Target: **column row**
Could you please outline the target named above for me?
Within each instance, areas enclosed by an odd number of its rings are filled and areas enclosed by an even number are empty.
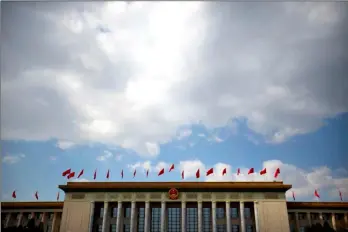
[[[117,205],[116,226],[112,231],[123,232],[123,231],[136,232],[137,230],[137,222],[138,216],[137,211],[137,204],[135,201],[131,202],[130,209],[130,217],[127,226],[128,230],[124,228],[124,221],[122,208],[123,202],[118,201]],[[142,208],[144,213],[143,216],[144,223],[141,229],[145,232],[149,232],[157,229],[151,229],[150,221],[152,217],[156,217],[150,210],[150,202],[145,202],[145,208]],[[158,230],[162,232],[166,232],[167,220],[167,208],[166,201],[162,201],[160,208],[160,216],[156,216],[159,221]],[[102,215],[101,229],[102,232],[110,232],[109,221],[109,216],[110,208],[109,202],[105,201],[104,203]],[[224,216],[226,231],[228,232],[232,232],[231,202],[227,201],[224,207]],[[201,232],[208,230],[203,228],[203,202],[197,202],[196,217],[197,219],[196,224],[197,224],[196,231]],[[217,207],[217,203],[214,201],[211,202],[211,232],[218,232]],[[181,231],[187,231],[187,205],[185,201],[181,201],[181,216],[180,225]],[[239,204],[240,232],[246,232],[246,224],[244,212],[244,202],[240,201]],[[257,202],[254,202],[253,209],[254,207],[254,222],[255,230],[253,231],[259,232],[258,217],[258,211]],[[95,203],[91,202],[91,215],[89,231],[93,232],[93,224],[96,220],[94,219]],[[218,225],[222,225],[220,221]],[[171,220],[177,220],[176,218]]]

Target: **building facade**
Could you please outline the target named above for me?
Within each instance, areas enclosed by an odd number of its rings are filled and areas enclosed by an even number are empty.
[[[292,185],[286,185],[281,182],[70,182],[65,185],[58,186],[66,193],[64,202],[3,202],[1,212],[2,222],[5,227],[12,226],[25,225],[30,218],[34,217],[37,223],[43,223],[46,232],[281,232],[304,231],[305,227],[312,224],[328,222],[335,230],[341,228],[348,228],[348,202],[332,202],[328,203],[312,202],[286,202],[285,193]]]

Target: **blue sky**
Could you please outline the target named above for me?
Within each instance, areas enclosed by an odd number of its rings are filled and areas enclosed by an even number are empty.
[[[78,173],[83,167],[86,173],[80,181],[92,181],[93,170],[98,169],[98,181],[104,181],[107,169],[111,169],[111,180],[119,181],[121,168],[125,170],[125,181],[180,181],[180,170],[185,170],[186,181],[193,180],[197,169],[205,170],[212,166],[219,174],[225,166],[228,170],[227,176],[213,175],[199,181],[271,181],[274,169],[281,168],[280,179],[292,185],[298,200],[313,200],[314,189],[318,188],[323,200],[338,201],[338,188],[348,199],[348,103],[347,55],[341,49],[348,46],[347,10],[340,3],[312,2],[247,3],[239,2],[140,2],[118,2],[64,3],[4,2],[1,27],[3,33],[1,55],[1,86],[2,200],[11,200],[12,190],[17,189],[18,201],[34,200],[33,194],[38,189],[41,200],[55,200],[58,185],[67,182],[60,174],[69,167]],[[238,167],[244,174],[250,166],[258,170],[266,166],[269,173],[265,178],[255,175],[235,175]],[[168,168],[172,162],[176,165],[175,171],[158,178],[155,174],[162,167]],[[143,175],[148,167],[152,170],[148,179]],[[135,167],[139,176],[133,179],[132,174]],[[286,195],[291,198],[291,191]]]
[[[326,180],[321,180],[329,176],[335,180],[342,178],[348,179],[348,173],[345,164],[348,160],[345,155],[348,145],[343,138],[348,138],[348,114],[344,114],[333,119],[327,120],[326,125],[314,132],[304,135],[296,136],[281,144],[270,144],[260,140],[256,142],[257,135],[248,130],[241,120],[237,120],[234,128],[229,127],[216,128],[208,131],[202,124],[187,126],[178,132],[181,136],[174,137],[170,142],[160,145],[160,152],[156,158],[152,159],[140,158],[136,152],[100,144],[86,144],[76,145],[63,149],[59,148],[57,139],[39,142],[21,141],[2,141],[3,160],[6,156],[19,157],[3,161],[2,165],[3,175],[3,199],[8,200],[13,189],[17,191],[17,200],[29,201],[33,199],[34,191],[39,190],[40,200],[55,200],[59,184],[63,184],[67,181],[60,173],[69,168],[78,173],[82,169],[86,169],[82,178],[93,182],[93,170],[97,169],[97,181],[106,181],[106,173],[109,168],[111,172],[110,181],[122,181],[120,173],[123,168],[125,175],[123,181],[181,181],[181,170],[185,170],[180,162],[194,162],[201,161],[204,165],[201,170],[212,167],[216,168],[217,176],[221,175],[221,169],[214,165],[221,163],[232,166],[227,175],[226,180],[241,180],[234,175],[237,168],[247,168],[254,167],[256,171],[262,170],[265,161],[280,160],[282,164],[273,167],[280,167],[281,171],[280,179],[289,184],[293,184],[295,193],[298,186],[302,192],[307,186],[296,185],[303,180],[296,180],[292,183],[286,175],[295,175],[290,171],[303,171],[307,175],[315,172],[324,166],[331,171],[319,174],[311,185],[313,192],[316,186],[322,186],[319,190],[323,200],[339,200],[339,196],[329,192],[334,190],[335,185],[326,186]],[[167,164],[158,166],[168,168],[170,164],[175,163],[176,171],[158,177],[156,167],[161,161]],[[144,163],[151,162],[149,179],[145,177]],[[312,200],[311,192],[298,196],[297,200]],[[284,164],[295,166],[299,170],[281,170]],[[137,176],[133,179],[133,169],[130,165],[137,165]],[[190,176],[184,181],[197,181],[194,176]],[[337,181],[336,187],[344,187]],[[105,160],[101,160],[100,156],[106,156]],[[256,138],[252,141],[247,138],[252,137]],[[185,166],[187,171],[193,169]],[[269,177],[272,177],[273,173],[268,173]],[[204,177],[198,181],[206,181]],[[22,153],[26,157],[20,157]],[[345,187],[340,191],[346,191]],[[303,176],[304,181],[307,176]]]

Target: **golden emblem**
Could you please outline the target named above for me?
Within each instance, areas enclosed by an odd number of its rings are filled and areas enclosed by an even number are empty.
[[[179,191],[177,189],[173,188],[171,188],[168,193],[169,197],[171,200],[175,200],[178,199],[179,195]]]

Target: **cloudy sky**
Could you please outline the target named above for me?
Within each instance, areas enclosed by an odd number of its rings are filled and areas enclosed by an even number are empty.
[[[181,181],[181,171],[185,170],[185,181],[273,180],[273,172],[278,166],[281,170],[280,180],[292,185],[298,200],[313,200],[314,189],[318,189],[324,201],[339,201],[337,188],[344,194],[344,200],[348,200],[348,83],[347,72],[348,56],[344,49],[348,46],[348,9],[346,3],[229,3],[225,2],[213,3],[204,2],[68,3],[2,2],[1,79],[2,200],[10,200],[12,191],[17,190],[18,200],[33,200],[34,191],[39,190],[41,200],[55,200],[58,185],[67,182],[60,173],[69,167],[77,172],[86,169],[82,181],[93,181],[93,171],[97,169],[97,181],[103,181],[107,170],[111,169],[111,180],[120,181],[120,171],[124,168],[125,176],[124,181]],[[215,175],[196,180],[194,176],[197,169],[205,170],[215,167]],[[253,166],[257,172],[265,166],[269,172],[266,176],[246,175],[246,170]],[[175,171],[158,177],[156,171],[175,163]],[[226,166],[228,175],[222,177],[221,172]],[[236,176],[236,168],[241,168],[242,175]],[[137,171],[136,179],[131,177],[135,167]],[[150,168],[149,179],[143,174]],[[291,198],[291,190],[286,194]]]

